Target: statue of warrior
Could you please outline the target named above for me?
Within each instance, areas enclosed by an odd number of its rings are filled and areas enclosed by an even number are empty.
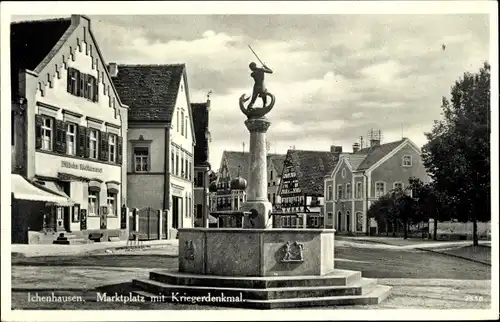
[[[267,99],[267,90],[264,83],[265,73],[269,73],[271,74],[274,72],[264,64],[261,68],[257,67],[256,62],[251,62],[249,65],[250,70],[252,71],[251,76],[254,80],[254,85],[251,100],[248,106],[248,109],[251,109],[257,98],[261,97],[263,103],[263,107],[266,107]]]

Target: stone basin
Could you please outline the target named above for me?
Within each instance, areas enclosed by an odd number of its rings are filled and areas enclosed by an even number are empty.
[[[179,272],[204,275],[233,276],[237,277],[254,276],[318,276],[330,274],[334,271],[334,229],[251,229],[229,228],[216,229],[212,228],[180,228],[179,233]]]

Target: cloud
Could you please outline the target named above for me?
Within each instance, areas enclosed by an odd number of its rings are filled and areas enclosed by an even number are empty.
[[[371,127],[383,130],[383,141],[398,140],[403,134],[422,146],[425,142],[424,132],[430,130],[434,120],[440,118],[441,97],[449,94],[451,85],[466,71],[476,72],[485,60],[489,60],[489,16],[456,14],[451,15],[202,15],[92,16],[92,29],[107,62],[149,64],[186,63],[192,101],[205,101],[208,90],[212,90],[210,124],[213,140],[210,147],[211,161],[218,168],[223,149],[241,150],[243,141],[248,146],[248,131],[243,123],[245,118],[238,109],[238,99],[241,94],[250,94],[253,82],[249,75],[248,62],[257,60],[247,46],[252,46],[262,60],[274,70],[274,74],[267,75],[266,82],[269,91],[276,95],[276,106],[268,116],[272,124],[267,134],[273,152],[285,153],[290,146],[303,149],[326,150],[333,144],[343,145],[347,151],[359,136],[366,136]]]

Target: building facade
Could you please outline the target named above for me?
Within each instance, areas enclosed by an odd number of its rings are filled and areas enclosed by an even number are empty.
[[[247,180],[248,176],[249,152],[224,151],[222,157],[216,183],[217,191],[211,195],[211,211],[220,211],[239,210],[243,202],[246,202],[246,191],[241,189],[241,185],[235,185],[231,188],[231,182],[238,177]],[[278,190],[281,181],[281,177],[284,155],[276,154],[267,154],[268,190],[268,199],[271,203],[274,210],[279,209],[280,205]]]
[[[170,211],[172,220],[167,226],[175,228],[193,227],[194,181],[194,147],[196,143],[186,70],[186,66],[182,64],[158,65],[118,65],[113,63],[109,65],[110,74],[121,98],[129,107],[128,129],[129,127],[127,146],[129,152],[126,157],[128,161],[127,172],[127,203],[130,207],[139,209],[150,208]]]
[[[401,140],[382,144],[377,140],[371,140],[370,147],[359,149],[359,144],[353,145],[353,152],[342,154],[337,165],[325,180],[324,185],[326,200],[324,205],[327,220],[325,224],[326,228],[334,228],[340,232],[359,233],[376,232],[377,223],[373,220],[368,220],[366,214],[372,203],[395,188],[404,189],[409,183],[409,177],[416,177],[427,183],[430,180],[423,165],[420,148],[407,138]]]
[[[209,162],[209,145],[211,141],[211,137],[209,129],[209,122],[210,102],[209,97],[206,103],[192,103],[191,105],[196,142],[194,150],[194,222],[195,226],[200,227],[208,226],[208,222],[210,209],[209,187],[210,183],[210,174],[211,166]]]
[[[282,177],[281,183],[279,187],[279,195],[281,199],[281,209],[282,215],[275,219],[280,227],[306,227],[315,228],[324,227],[323,206],[324,199],[323,182],[325,175],[333,170],[339,159],[340,151],[335,150],[339,147],[332,147],[330,151],[321,151],[289,150],[284,161]]]
[[[122,104],[112,82],[104,60],[92,32],[90,18],[73,14],[71,18],[23,22],[11,24],[11,69],[13,112],[12,168],[14,173],[21,175],[43,189],[65,197],[71,206],[54,206],[23,212],[23,216],[41,216],[41,220],[31,220],[28,228],[18,221],[18,229],[30,231],[28,242],[53,242],[55,233],[70,233],[85,239],[108,240],[128,238],[127,216],[120,213],[121,205],[126,204],[125,193],[127,189],[125,177],[126,156],[127,124],[127,106]],[[13,218],[23,220],[19,213],[20,209],[13,209]],[[22,230],[19,234],[19,242],[24,239]]]

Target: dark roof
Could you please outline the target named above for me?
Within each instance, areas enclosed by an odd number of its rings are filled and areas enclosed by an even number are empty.
[[[238,170],[239,172],[239,176],[247,180],[248,180],[249,160],[249,152],[225,151],[223,153],[223,159],[227,160],[228,171],[231,178],[234,178],[238,176]],[[267,164],[274,158],[284,157],[283,155],[275,154],[267,154]],[[242,167],[239,169],[238,167]]]
[[[289,150],[287,154],[294,165],[297,178],[299,182],[299,186],[302,192],[308,195],[323,195],[324,177],[332,172],[336,165],[339,159],[340,153],[335,153],[328,151],[318,151],[296,150]]]
[[[25,69],[34,70],[51,51],[71,25],[71,18],[27,21],[11,23],[10,49],[11,61],[11,95],[13,99],[18,95],[19,79],[18,81],[19,70]]]
[[[128,121],[157,121],[170,123],[175,106],[181,80],[184,74],[185,64],[168,64],[166,65],[117,65],[118,69],[118,76],[112,78],[115,87],[123,103],[129,106]]]
[[[281,176],[283,171],[284,164],[285,158],[286,160],[286,155],[282,155],[276,154],[277,155],[272,155],[270,159],[273,163],[276,169],[278,175]]]
[[[357,168],[357,170],[366,170],[372,166],[392,151],[407,139],[401,139],[401,140],[379,145],[369,147],[361,149],[353,154],[365,154],[366,157]]]
[[[207,131],[208,133],[209,121],[209,113],[208,109],[209,105],[209,101],[204,103],[191,103],[191,108],[192,112],[194,129],[195,133],[196,144],[194,148],[194,165],[197,166],[209,165],[208,158],[209,146],[209,142],[206,136]]]

